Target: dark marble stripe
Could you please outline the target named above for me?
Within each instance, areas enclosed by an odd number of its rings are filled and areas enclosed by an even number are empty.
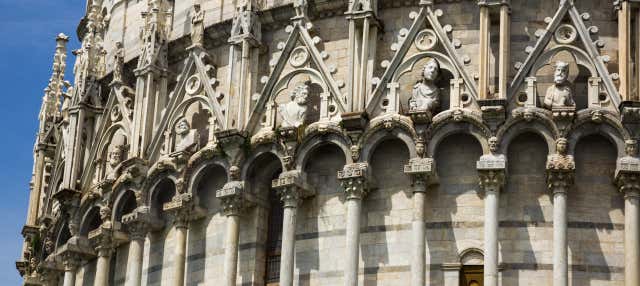
[[[482,228],[485,224],[479,221],[475,222],[467,222],[463,221],[453,222],[446,222],[427,222],[424,227],[428,230],[458,228]],[[594,229],[617,230],[624,230],[624,224],[584,222],[568,222],[568,228],[577,229]],[[541,221],[502,221],[498,224],[500,228],[515,228],[538,227],[553,227],[553,222]],[[329,231],[302,233],[296,235],[296,240],[303,240],[314,239],[337,236],[343,236],[347,233],[345,229],[338,229]],[[393,231],[403,231],[411,229],[411,224],[398,224],[394,225],[390,225],[368,226],[361,229],[361,233],[377,233]]]

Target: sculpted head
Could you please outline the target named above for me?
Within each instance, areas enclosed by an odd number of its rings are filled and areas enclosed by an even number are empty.
[[[184,135],[188,133],[190,129],[190,126],[188,120],[185,118],[179,120],[175,127],[175,130],[176,134],[180,135]]]
[[[427,61],[423,68],[422,75],[423,79],[431,81],[433,81],[437,78],[439,74],[440,68],[439,63],[434,59],[432,58]]]
[[[292,101],[299,105],[304,105],[307,103],[308,99],[309,89],[307,84],[303,84],[298,86],[293,90],[293,91],[290,96]]]
[[[498,146],[499,146],[498,142],[498,138],[494,136],[490,138],[489,138],[488,142],[490,150],[494,153],[498,151]]]
[[[637,141],[635,140],[626,140],[625,143],[625,151],[626,155],[632,157],[636,157],[638,153]]]
[[[99,213],[100,217],[103,222],[108,221],[110,216],[111,210],[111,208],[107,206],[104,206],[100,208]]]
[[[558,61],[555,66],[554,76],[554,80],[555,84],[563,84],[567,82],[569,69],[569,64],[565,62],[561,61]]]
[[[116,146],[109,152],[108,156],[108,160],[111,167],[115,167],[116,166],[122,162],[122,153],[121,146]]]
[[[556,140],[556,149],[557,153],[562,155],[566,155],[567,151],[568,143],[567,139],[563,138],[559,138],[561,139]]]

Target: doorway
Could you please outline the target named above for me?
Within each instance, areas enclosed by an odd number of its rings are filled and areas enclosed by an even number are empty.
[[[483,279],[484,275],[483,270],[483,265],[466,265],[462,267],[460,275],[460,286],[484,286]]]

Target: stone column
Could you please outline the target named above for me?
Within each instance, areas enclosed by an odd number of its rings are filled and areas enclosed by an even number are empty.
[[[130,241],[125,286],[141,286],[144,245],[146,236],[152,225],[150,213],[148,207],[144,207],[138,209],[132,213],[123,216],[122,221],[128,228]]]
[[[95,286],[109,286],[110,259],[113,251],[109,246],[100,246],[97,250],[98,256],[97,261],[95,278],[94,283]]]
[[[413,248],[411,264],[411,286],[422,286],[426,285],[426,237],[425,214],[424,210],[425,206],[426,189],[430,178],[434,176],[435,171],[433,158],[412,158],[404,168],[404,172],[412,177],[414,212],[412,224],[413,242]]]
[[[558,153],[548,157],[547,164],[547,178],[548,186],[553,195],[553,286],[568,286],[568,268],[567,245],[567,193],[573,182],[574,176],[575,164],[572,156],[566,154],[566,139],[563,143],[559,143],[557,149],[559,149]],[[564,147],[558,147],[564,143]],[[560,142],[565,139],[559,139]]]
[[[345,286],[358,286],[359,254],[360,230],[360,223],[362,200],[365,197],[369,190],[370,179],[368,163],[352,163],[344,166],[343,170],[338,171],[338,179],[345,192],[347,208],[346,231],[346,241],[347,251],[345,259],[346,263],[344,276],[345,282]]]
[[[177,218],[174,224],[176,233],[175,234],[174,264],[174,270],[173,281],[172,285],[179,286],[184,284],[185,273],[186,251],[186,242],[188,227],[188,219],[183,217],[184,218]]]
[[[499,193],[504,184],[506,161],[504,155],[492,154],[487,155],[483,155],[477,163],[477,167],[479,178],[479,184],[485,194],[485,200],[484,213],[485,217],[484,234],[484,242],[485,246],[484,255],[484,285],[491,286],[498,286],[499,246],[498,242],[499,212]]]
[[[636,141],[631,141],[627,143],[627,156],[622,158],[618,159],[615,177],[615,182],[618,187],[620,192],[624,194],[625,202],[625,207],[624,211],[625,215],[625,286],[640,285],[640,229],[639,225],[640,221],[640,211],[639,207],[640,201],[640,160],[636,157],[635,145]]]
[[[254,205],[256,200],[244,189],[244,182],[240,181],[232,181],[225,184],[224,187],[216,192],[216,197],[221,200],[222,206],[227,218],[227,225],[225,245],[224,268],[224,286],[235,286],[237,278],[238,249],[239,239],[239,224],[240,216],[244,210]]]
[[[200,218],[204,216],[204,212],[200,207],[196,205],[193,199],[192,193],[181,193],[174,196],[171,202],[164,204],[163,209],[164,211],[173,213],[174,218],[175,236],[174,263],[174,269],[172,283],[171,285],[178,286],[184,285],[185,281],[186,243],[189,222]]]
[[[282,173],[279,178],[272,181],[272,188],[277,191],[284,204],[282,240],[281,254],[280,275],[279,286],[293,286],[294,263],[295,249],[295,235],[297,215],[297,208],[302,203],[303,199],[313,195],[313,192],[306,182],[306,178],[301,171],[295,170]]]
[[[80,263],[80,259],[77,257],[69,255],[64,255],[62,261],[63,261],[64,271],[64,275],[63,286],[75,286],[76,275],[76,271]]]

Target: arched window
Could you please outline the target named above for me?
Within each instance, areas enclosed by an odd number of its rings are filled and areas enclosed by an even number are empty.
[[[283,214],[283,205],[276,191],[272,190],[269,193],[270,208],[268,222],[268,232],[266,250],[265,285],[269,286],[272,285],[278,285],[279,280],[282,238]]]

